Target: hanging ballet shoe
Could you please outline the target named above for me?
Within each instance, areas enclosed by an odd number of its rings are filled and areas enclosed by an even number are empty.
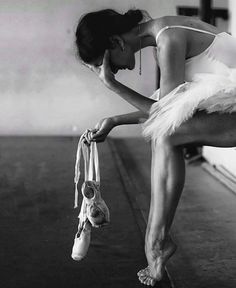
[[[72,260],[78,261],[82,260],[86,255],[88,251],[90,245],[91,237],[91,225],[88,220],[83,224],[84,225],[79,226],[78,231],[75,236],[74,243],[71,256],[74,259]]]
[[[99,182],[88,180],[83,183],[81,190],[84,200],[86,204],[87,212],[87,216],[92,226],[97,228],[105,225],[109,223],[110,219],[110,215],[109,210],[104,200],[102,199],[100,191],[100,186]]]
[[[78,218],[79,218],[79,222],[78,231],[75,236],[74,243],[71,256],[74,260],[79,261],[83,259],[86,255],[89,248],[90,243],[91,239],[91,227],[100,227],[108,223],[110,220],[109,210],[107,206],[101,196],[100,189],[100,175],[98,153],[97,149],[96,142],[90,142],[89,131],[90,130],[86,130],[79,140],[77,151],[75,169],[75,176],[74,180],[75,184],[75,200],[74,207],[77,208],[78,206],[78,184],[80,176],[80,160],[83,153],[84,161],[84,177],[85,179],[81,189],[83,197],[81,208]],[[94,171],[95,169],[95,178],[94,175]]]

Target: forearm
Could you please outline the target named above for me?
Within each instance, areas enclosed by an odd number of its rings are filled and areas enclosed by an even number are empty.
[[[138,93],[130,88],[115,80],[110,83],[109,82],[108,88],[120,96],[125,100],[135,107],[141,111],[145,114],[148,115],[149,111],[151,107],[156,101],[152,99],[146,97]]]
[[[114,123],[114,126],[116,126],[128,124],[139,124],[145,122],[148,116],[147,115],[147,114],[141,111],[135,111],[137,112],[127,113],[129,114],[116,115],[112,117],[111,117]]]

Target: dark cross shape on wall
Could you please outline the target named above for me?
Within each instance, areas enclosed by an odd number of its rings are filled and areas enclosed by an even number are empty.
[[[217,18],[221,18],[225,20],[228,20],[229,15],[228,14],[228,10],[226,9],[216,8],[212,8],[212,0],[201,0],[200,3],[200,7],[180,6],[177,7],[177,14],[179,15],[192,16],[199,16],[200,19],[204,21],[213,25],[215,25],[216,21]]]

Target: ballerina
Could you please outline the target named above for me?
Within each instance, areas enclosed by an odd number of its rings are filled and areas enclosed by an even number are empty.
[[[236,39],[225,32],[221,32],[215,27],[192,17],[182,16],[166,16],[152,20],[144,10],[130,10],[123,15],[109,9],[85,14],[79,22],[76,33],[76,42],[78,49],[78,54],[83,63],[97,75],[106,87],[114,92],[138,109],[137,112],[105,118],[96,125],[93,136],[92,141],[102,142],[113,128],[118,125],[143,123],[143,136],[152,141],[151,201],[145,240],[145,250],[148,266],[138,272],[139,281],[144,284],[154,286],[156,282],[162,279],[167,261],[175,253],[176,245],[172,240],[169,233],[185,181],[185,164],[183,154],[183,147],[188,144],[195,145],[204,145],[222,147],[236,147]],[[149,99],[116,80],[115,75],[121,69],[135,69],[135,53],[148,46],[156,48],[157,64],[160,70],[160,88]]]

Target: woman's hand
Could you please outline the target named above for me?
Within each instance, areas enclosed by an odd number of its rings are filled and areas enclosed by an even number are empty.
[[[91,140],[92,141],[99,142],[104,142],[107,136],[114,127],[116,126],[114,121],[113,118],[105,118],[101,120],[96,124],[94,131],[93,129],[93,134]]]
[[[111,70],[111,68],[109,62],[110,57],[109,52],[109,50],[106,50],[104,55],[103,62],[101,66],[95,66],[90,64],[84,63],[85,67],[86,66],[95,73],[104,84],[109,87],[114,81],[115,79],[114,74]]]

